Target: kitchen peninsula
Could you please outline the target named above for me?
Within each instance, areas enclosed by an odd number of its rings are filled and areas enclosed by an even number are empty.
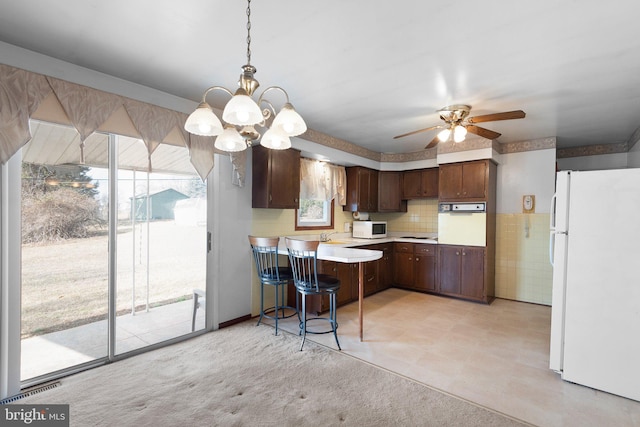
[[[358,292],[359,314],[359,333],[360,341],[363,341],[363,309],[364,287],[364,263],[382,258],[383,252],[374,250],[350,248],[345,245],[332,245],[325,242],[320,244],[317,253],[317,258],[320,260],[332,261],[349,264],[358,263]],[[278,250],[279,255],[289,255],[283,238],[281,238]],[[300,235],[292,237],[300,240]],[[361,241],[367,239],[357,239]]]

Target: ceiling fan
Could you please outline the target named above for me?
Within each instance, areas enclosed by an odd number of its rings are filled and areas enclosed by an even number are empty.
[[[446,125],[437,125],[395,136],[394,139],[400,138],[431,130],[444,128],[441,132],[440,131],[424,149],[432,148],[440,142],[444,142],[452,136],[455,142],[461,142],[466,138],[467,131],[488,139],[497,139],[501,134],[497,132],[481,127],[474,125],[478,123],[505,120],[525,118],[525,111],[519,110],[483,115],[472,117],[468,116],[472,106],[459,104],[445,107],[437,111]]]

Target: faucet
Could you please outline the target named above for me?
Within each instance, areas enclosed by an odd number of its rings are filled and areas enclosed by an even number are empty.
[[[330,236],[337,233],[338,232],[332,232],[328,233],[326,232],[322,232],[320,235],[320,241],[323,242],[327,242],[330,240],[329,236]]]

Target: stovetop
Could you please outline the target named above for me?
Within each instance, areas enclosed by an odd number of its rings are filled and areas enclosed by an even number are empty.
[[[425,237],[407,236],[402,236],[401,238],[419,239],[426,240],[436,240],[436,238],[429,237]]]

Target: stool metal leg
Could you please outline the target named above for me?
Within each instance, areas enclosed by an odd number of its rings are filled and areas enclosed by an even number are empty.
[[[261,280],[260,285],[260,315],[257,324],[258,327],[260,325],[264,315],[264,285]]]
[[[275,303],[274,301],[275,308],[274,306],[275,312],[275,334],[277,337],[278,333],[278,323],[280,302],[279,299],[279,292],[280,284],[276,284],[275,287]]]
[[[306,336],[306,295],[302,294],[301,293],[302,305],[302,327],[301,325],[302,341],[300,351],[302,351],[305,342]]]
[[[330,305],[332,324],[334,337],[339,350],[341,350],[337,335],[337,326],[338,328],[337,320],[336,297],[336,293],[331,293],[331,300]]]

